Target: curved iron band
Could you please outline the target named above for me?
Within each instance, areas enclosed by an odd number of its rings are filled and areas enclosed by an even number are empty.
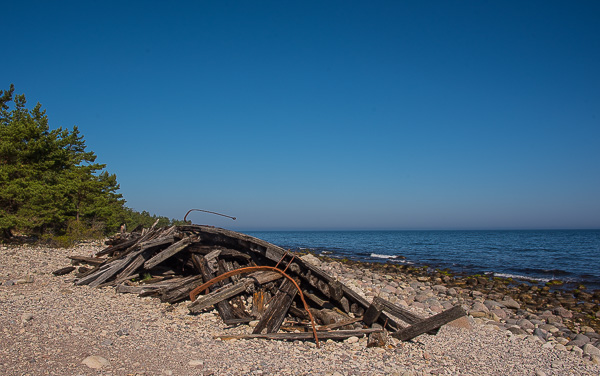
[[[242,274],[257,271],[273,271],[278,273],[292,282],[298,291],[304,307],[310,318],[312,327],[313,335],[314,336],[317,348],[320,348],[319,342],[316,329],[316,325],[313,317],[305,300],[304,295],[298,284],[294,279],[278,268],[270,266],[253,266],[249,267],[244,267],[224,273],[216,277],[194,289],[190,293],[190,298],[192,302],[196,300],[197,296],[203,291],[207,289],[214,284],[224,280],[234,275]]]
[[[236,217],[234,217],[230,216],[215,212],[199,209],[191,209],[185,214],[184,219],[184,221],[187,221],[187,217],[191,211],[198,211],[208,213],[217,215],[229,218],[233,219],[231,220],[236,220]]]

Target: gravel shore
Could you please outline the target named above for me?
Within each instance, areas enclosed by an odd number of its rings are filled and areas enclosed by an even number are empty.
[[[99,243],[82,245],[69,249],[55,249],[38,246],[0,246],[0,375],[310,375],[600,375],[599,357],[595,355],[596,337],[590,332],[583,347],[560,342],[559,323],[553,326],[533,318],[520,322],[508,314],[504,318],[498,317],[511,307],[491,306],[482,298],[465,299],[431,283],[392,277],[346,266],[340,263],[315,261],[324,269],[368,298],[379,295],[408,307],[417,314],[428,316],[451,304],[461,303],[471,315],[460,322],[444,326],[436,336],[423,335],[408,343],[391,340],[385,348],[366,348],[366,338],[352,338],[343,342],[325,341],[318,350],[313,342],[285,342],[258,340],[239,340],[223,341],[212,338],[217,335],[245,333],[251,330],[248,326],[226,327],[214,311],[194,316],[188,315],[187,302],[174,305],[164,304],[155,299],[117,293],[111,288],[96,289],[72,285],[73,275],[55,277],[50,273],[69,264],[68,255],[92,255],[103,246]]]

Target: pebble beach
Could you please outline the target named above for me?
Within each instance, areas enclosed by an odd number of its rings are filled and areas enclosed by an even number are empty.
[[[73,275],[55,276],[51,272],[69,265],[68,255],[92,256],[104,246],[100,243],[89,243],[66,249],[35,246],[0,245],[0,374],[8,375],[347,375],[600,375],[600,337],[595,328],[576,318],[581,314],[560,306],[533,309],[512,296],[495,290],[483,291],[468,283],[459,286],[434,276],[421,276],[396,270],[377,269],[361,264],[347,264],[306,255],[305,260],[314,263],[369,300],[377,295],[426,317],[460,304],[469,315],[445,326],[435,336],[422,335],[409,342],[400,342],[390,337],[385,347],[366,348],[366,338],[352,337],[342,342],[324,341],[319,349],[312,341],[220,340],[214,336],[249,333],[250,326],[226,326],[214,311],[193,315],[188,314],[187,302],[170,305],[150,297],[116,293],[113,288],[94,288],[73,285]],[[597,306],[590,303],[587,315],[598,314]]]

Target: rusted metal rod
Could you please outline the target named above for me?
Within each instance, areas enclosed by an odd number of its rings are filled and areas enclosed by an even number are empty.
[[[304,307],[310,318],[312,327],[313,335],[318,349],[320,346],[317,334],[314,318],[309,309],[309,307],[305,300],[303,292],[295,280],[283,271],[275,267],[267,266],[252,266],[250,267],[245,267],[226,272],[197,287],[190,292],[190,298],[192,302],[196,300],[197,296],[203,291],[207,290],[209,287],[234,275],[249,273],[257,271],[273,271],[278,273],[292,282],[298,291]]]
[[[185,222],[190,212],[194,211],[198,211],[208,213],[217,215],[225,217],[230,218],[233,220],[236,220],[236,217],[234,217],[230,216],[215,212],[199,209],[191,209],[185,214],[184,219]]]

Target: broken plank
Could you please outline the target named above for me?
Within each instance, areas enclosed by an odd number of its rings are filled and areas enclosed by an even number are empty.
[[[278,291],[273,298],[263,316],[253,331],[254,334],[258,334],[266,329],[267,333],[277,332],[282,323],[297,292],[294,283],[287,279],[285,279],[280,286]]]
[[[216,276],[209,270],[208,264],[206,260],[203,256],[196,254],[192,254],[191,257],[194,265],[200,271],[205,283],[211,280]],[[228,320],[236,318],[233,312],[233,308],[228,301],[221,301],[218,303],[216,303],[216,307],[222,320]],[[222,285],[220,282],[213,285],[214,286],[208,290],[220,287]]]
[[[179,252],[186,248],[192,241],[192,237],[187,237],[176,242],[172,244],[167,248],[160,252],[156,255],[144,263],[144,267],[146,270],[150,269]]]
[[[238,339],[262,339],[285,340],[309,340],[314,339],[314,334],[311,332],[301,332],[299,333],[276,333],[256,334],[228,335],[216,336],[213,338],[218,338],[223,340]],[[329,339],[336,340],[343,340],[353,336],[360,337],[373,333],[382,331],[382,329],[372,328],[371,329],[351,330],[339,330],[323,332],[318,332],[318,336],[319,340],[325,340]]]
[[[189,312],[193,314],[198,313],[220,302],[246,291],[247,287],[253,283],[249,278],[236,284],[229,284],[206,295],[201,295],[197,297],[197,299],[188,306]]]
[[[420,321],[406,328],[401,329],[391,334],[394,337],[404,341],[409,340],[427,332],[438,329],[442,326],[461,317],[466,315],[465,311],[463,310],[461,306],[455,306],[455,307]]]
[[[68,258],[72,260],[75,264],[81,262],[86,263],[90,265],[95,265],[93,266],[101,265],[105,263],[107,259],[103,258],[92,257],[80,256],[68,256]]]

